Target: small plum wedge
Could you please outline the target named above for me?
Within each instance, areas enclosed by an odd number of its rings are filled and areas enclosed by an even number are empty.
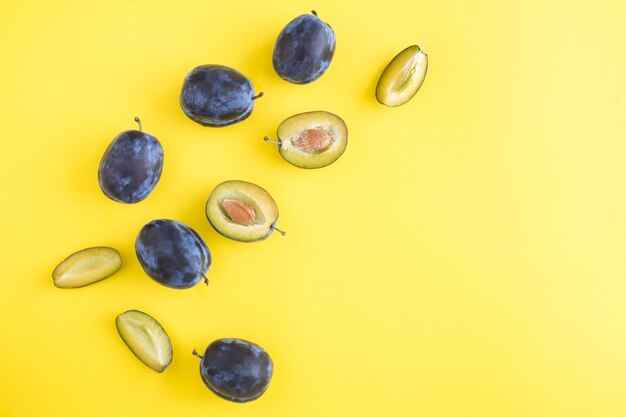
[[[71,255],[59,264],[53,271],[52,276],[54,285],[59,288],[80,288],[100,281],[116,273],[122,267],[122,258],[118,251],[109,247],[92,247],[77,252]]]
[[[118,333],[124,342],[134,355],[142,362],[151,369],[159,373],[163,372],[171,363],[173,356],[172,344],[169,337],[164,329],[157,320],[145,313],[137,310],[129,310],[117,316],[115,322]]]
[[[419,45],[412,45],[402,51],[394,57],[384,70],[379,79],[376,89],[376,99],[382,104],[391,107],[396,107],[406,103],[414,96],[423,84],[426,74],[428,66],[428,56]]]

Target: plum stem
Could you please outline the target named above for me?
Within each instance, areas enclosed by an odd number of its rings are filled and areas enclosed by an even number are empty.
[[[194,348],[193,352],[191,353],[195,356],[200,358],[201,360],[203,357],[203,356],[199,354],[198,353],[196,349]]]
[[[318,17],[318,15],[316,11],[314,10],[311,11],[311,12],[314,16]]]
[[[203,273],[201,273],[202,276],[205,283],[205,285],[209,286],[207,285],[209,285],[209,281],[205,274]]]
[[[422,42],[420,46],[420,52],[425,53],[423,52],[424,48],[424,43],[425,43],[423,39]]]
[[[255,100],[264,96],[264,92],[261,92],[255,96],[252,97],[251,100]]]
[[[134,119],[134,121],[138,124],[139,128],[139,131],[142,132],[142,124],[139,118],[140,117],[135,116]]]
[[[266,135],[264,138],[264,142],[265,141],[269,143],[280,145],[282,144],[282,143],[279,138],[279,141],[273,141],[269,138]]]
[[[286,234],[286,232],[279,229],[273,225],[272,224],[271,228],[276,231],[280,233],[283,236],[287,235]]]

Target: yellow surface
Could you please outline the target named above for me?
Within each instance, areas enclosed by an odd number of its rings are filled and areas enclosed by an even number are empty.
[[[276,2],[223,2],[203,1],[21,2],[4,0],[0,12],[0,111],[2,218],[2,288],[0,294],[0,416],[18,416],[287,416],[580,417],[626,415],[626,52],[626,1],[529,0],[401,1],[367,5],[358,1]],[[134,238],[143,224],[158,217],[186,221],[205,238],[214,255],[210,286],[178,291],[158,286],[143,273],[134,254]],[[228,64],[247,74],[264,97],[246,122],[222,129],[203,128],[184,117],[177,96],[187,70],[204,63]],[[241,337],[264,345],[275,361],[275,375],[267,394],[246,405],[224,402],[204,388],[192,350],[221,337]],[[97,166],[106,147],[118,132],[134,127],[133,116],[162,141],[166,156],[163,176],[154,193],[143,202],[129,207],[106,199],[97,185]],[[204,218],[204,203],[213,187],[225,179],[242,179],[263,185],[277,201],[286,235],[250,245],[218,237]],[[262,142],[289,115],[321,108],[344,117],[351,132],[347,151],[336,164],[318,171],[299,170],[282,161],[275,147]],[[337,30],[337,53],[329,71],[315,83],[300,87],[280,80],[271,67],[272,44],[285,23],[313,7]],[[173,340],[174,362],[164,374],[156,374],[137,360],[121,341],[113,325],[116,315],[129,309],[140,309],[160,320]],[[390,109],[377,104],[373,92],[380,72],[400,49],[424,40],[431,65],[418,95],[404,107]],[[51,285],[54,266],[77,249],[107,244],[120,250],[125,264],[116,276],[81,290],[60,290]]]

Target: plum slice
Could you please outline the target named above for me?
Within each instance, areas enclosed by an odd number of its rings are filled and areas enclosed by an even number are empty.
[[[230,239],[243,242],[250,242],[263,240],[270,236],[275,230],[284,235],[284,232],[276,228],[279,215],[276,203],[267,191],[258,185],[249,182],[237,180],[230,180],[221,183],[213,190],[208,199],[205,207],[205,211],[208,221],[217,232]]]
[[[59,288],[77,288],[86,286],[100,281],[114,274],[121,268],[122,262],[121,256],[117,250],[109,247],[92,247],[77,252],[71,255],[59,264],[53,271],[52,276],[54,285]]]
[[[376,89],[376,98],[381,104],[392,107],[396,107],[406,103],[415,95],[422,85],[426,75],[428,64],[428,57],[418,45],[412,45],[402,51],[394,57],[384,70],[378,82]]]
[[[137,310],[129,310],[117,316],[115,323],[118,332],[123,341],[137,358],[154,371],[161,373],[170,365],[173,356],[172,345],[169,337],[164,329],[157,320],[145,313]]]

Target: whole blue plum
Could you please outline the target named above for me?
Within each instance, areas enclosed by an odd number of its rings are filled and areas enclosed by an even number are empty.
[[[137,257],[146,274],[158,283],[171,288],[182,289],[193,287],[202,279],[208,284],[208,280],[205,275],[208,271],[212,261],[211,253],[202,238],[191,228],[185,224],[174,220],[161,219],[151,221],[143,227],[136,238],[135,247]]]
[[[139,130],[127,130],[116,136],[106,150],[100,162],[98,173],[99,185],[106,196],[115,201],[123,203],[136,203],[146,198],[154,189],[160,178],[162,172],[164,156],[163,148],[157,138],[142,131],[140,120],[136,116],[135,120],[139,125]]]
[[[302,15],[290,21],[280,33],[275,44],[273,55],[273,66],[278,75],[284,80],[298,84],[306,84],[314,81],[323,75],[330,65],[334,55],[336,43],[335,33],[331,27],[320,19],[314,10],[312,15]]]
[[[195,68],[186,76],[180,96],[180,104],[184,113],[190,118],[203,126],[218,127],[228,126],[246,119],[251,113],[254,107],[254,101],[263,96],[263,93],[255,95],[253,86],[249,79],[241,73],[230,67],[219,65],[203,65]]]
[[[268,388],[273,372],[273,362],[265,350],[256,344],[241,339],[229,338],[213,341],[207,348],[202,357],[194,349],[194,354],[202,359],[200,365],[200,374],[206,386],[218,396],[231,401],[240,403],[252,401],[260,397]]]

